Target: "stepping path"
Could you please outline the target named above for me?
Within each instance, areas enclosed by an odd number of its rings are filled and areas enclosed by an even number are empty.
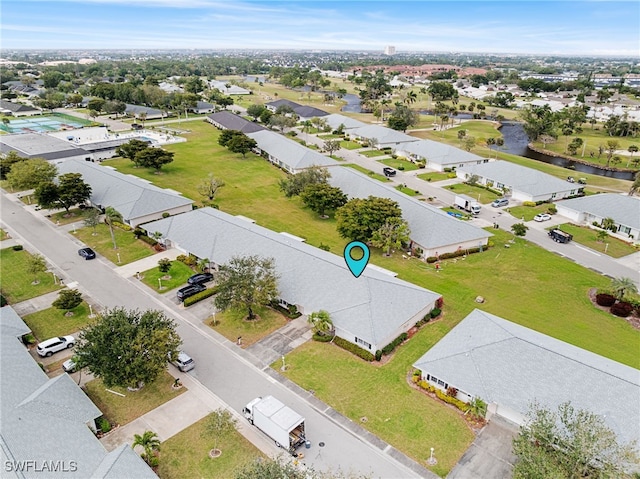
[[[311,327],[308,323],[306,314],[298,318],[287,323],[286,325],[245,349],[261,362],[263,366],[267,366],[288,353],[311,338],[312,334]]]

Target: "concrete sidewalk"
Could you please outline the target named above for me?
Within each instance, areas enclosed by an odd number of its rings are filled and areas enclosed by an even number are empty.
[[[172,248],[159,253],[122,266],[117,266],[116,264],[115,271],[121,276],[127,278],[133,277],[139,272],[143,272],[158,266],[158,261],[163,258],[166,258],[172,261],[176,259],[178,255],[185,254],[176,248]]]

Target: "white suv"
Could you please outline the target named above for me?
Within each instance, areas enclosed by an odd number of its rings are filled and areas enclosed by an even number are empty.
[[[52,338],[42,342],[37,345],[37,352],[40,356],[47,357],[51,356],[52,354],[68,348],[72,348],[75,343],[75,338],[70,335],[68,336],[64,336]]]

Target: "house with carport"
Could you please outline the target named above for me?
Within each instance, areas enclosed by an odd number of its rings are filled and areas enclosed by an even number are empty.
[[[258,131],[265,130],[265,128],[258,123],[247,120],[239,115],[228,111],[220,111],[215,113],[214,113],[207,116],[206,121],[210,123],[220,130],[236,130],[246,134]]]
[[[478,179],[477,183],[486,186],[500,190],[505,188],[509,191],[508,195],[514,200],[523,202],[528,201],[532,202],[553,201],[584,194],[584,185],[561,180],[555,177],[537,170],[518,165],[507,161],[498,160],[479,164],[466,164],[456,170],[457,177],[465,181],[475,175]]]
[[[342,125],[345,132],[358,128],[367,126],[368,124],[344,115],[336,114],[331,114],[324,117],[323,116],[323,120],[330,126],[332,130],[336,130]]]
[[[260,226],[248,218],[235,216],[207,207],[153,222],[143,226],[148,232],[161,232],[167,245],[200,258],[208,258],[214,269],[235,257],[254,255],[274,259],[276,272],[278,276],[279,304],[284,307],[296,306],[299,312],[306,314],[321,310],[328,311],[338,336],[372,353],[381,349],[402,333],[408,330],[435,307],[442,295],[396,278],[394,273],[369,264],[358,279],[348,269],[343,257],[306,244],[303,239],[286,233],[278,233]]]
[[[83,181],[90,185],[92,190],[90,200],[91,205],[102,210],[108,207],[112,207],[122,215],[124,223],[134,227],[147,222],[162,218],[165,214],[174,215],[187,212],[192,210],[193,201],[172,190],[162,189],[134,176],[122,174],[111,167],[85,161],[70,160],[58,165],[59,174],[72,173],[78,173],[82,175]]]
[[[640,242],[640,197],[623,194],[602,193],[593,195],[556,202],[557,213],[578,224],[591,226],[594,222],[601,224],[604,219],[609,218],[614,221],[615,231],[610,233],[625,240],[633,239],[636,243]]]
[[[381,148],[389,147],[395,150],[402,149],[408,143],[415,142],[420,139],[389,128],[378,125],[368,125],[348,130],[348,133],[351,138],[355,140],[374,140],[375,143],[374,147]]]
[[[640,441],[640,374],[638,370],[585,350],[481,310],[475,309],[418,360],[413,365],[420,373],[423,380],[444,391],[455,387],[457,399],[468,402],[478,397],[487,403],[487,418],[498,416],[518,425],[524,424],[530,404],[535,401],[542,406],[555,410],[559,405],[570,401],[574,408],[588,410],[600,416],[622,442]]]
[[[467,165],[477,165],[491,161],[488,159],[449,145],[430,140],[419,140],[412,142],[407,142],[398,147],[396,153],[414,162],[425,162],[426,168],[438,171],[443,171],[446,169],[453,171]]]

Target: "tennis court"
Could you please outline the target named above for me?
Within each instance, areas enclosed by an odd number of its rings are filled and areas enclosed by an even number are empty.
[[[12,119],[7,123],[0,124],[0,128],[8,133],[30,133],[56,131],[67,129],[74,129],[84,127],[93,123],[79,118],[58,114],[60,115],[51,115],[23,118]]]

